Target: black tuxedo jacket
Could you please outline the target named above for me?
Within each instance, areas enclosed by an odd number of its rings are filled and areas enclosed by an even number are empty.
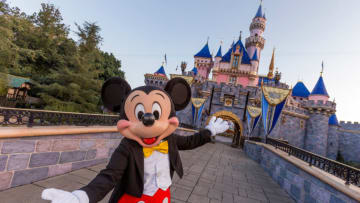
[[[137,197],[142,197],[144,186],[144,157],[142,147],[135,141],[125,138],[124,138],[114,152],[106,168],[101,171],[88,185],[80,189],[86,192],[91,203],[95,203],[103,199],[107,194],[110,191],[114,188],[112,195],[108,203],[117,203],[121,196],[125,193]],[[199,132],[191,136],[181,136],[173,134],[167,137],[169,148],[170,173],[172,179],[175,170],[181,179],[183,175],[183,169],[178,150],[189,150],[205,144],[211,141],[211,132],[208,130],[200,130]]]

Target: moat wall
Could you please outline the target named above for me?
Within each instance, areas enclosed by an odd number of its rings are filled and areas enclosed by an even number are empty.
[[[299,159],[289,157],[286,153],[276,150],[271,146],[265,145],[261,143],[257,143],[250,141],[245,141],[244,152],[252,159],[259,163],[270,176],[297,202],[304,202],[308,203],[317,202],[326,203],[341,202],[354,203],[360,201],[360,192],[351,189],[342,182],[336,182],[335,178],[334,180],[326,175],[324,175],[316,169],[310,167],[307,163],[303,162]]]
[[[40,180],[45,179],[49,177],[58,175],[82,168],[106,162],[120,142],[123,137],[117,132],[107,133],[91,133],[64,135],[56,135],[28,137],[0,139],[0,190],[31,183]]]

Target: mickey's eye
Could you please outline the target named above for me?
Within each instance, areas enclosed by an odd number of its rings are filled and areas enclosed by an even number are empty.
[[[161,109],[160,105],[156,102],[155,102],[152,107],[152,112],[156,120],[158,120],[160,118],[161,114]]]
[[[144,114],[145,110],[143,104],[140,103],[136,105],[135,110],[135,116],[137,116],[137,119],[140,120],[141,120]]]

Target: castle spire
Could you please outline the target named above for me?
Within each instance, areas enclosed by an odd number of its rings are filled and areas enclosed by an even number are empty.
[[[259,18],[264,18],[264,13],[262,7],[262,0],[261,1],[259,7],[256,14],[254,18],[261,17]]]
[[[257,50],[256,48],[253,56],[251,60],[254,61],[259,61],[258,58]]]
[[[320,75],[320,76],[314,88],[311,93],[311,95],[319,95],[327,97],[329,97],[329,96],[326,89],[323,79],[322,75],[322,71]]]
[[[212,58],[212,57],[209,50],[208,41],[207,42],[203,48],[196,54],[195,53],[194,57],[211,58]]]
[[[273,50],[271,61],[269,67],[269,71],[267,77],[269,78],[273,78],[274,65],[274,61],[275,47]]]
[[[220,44],[220,46],[217,53],[215,57],[222,57],[221,46]]]

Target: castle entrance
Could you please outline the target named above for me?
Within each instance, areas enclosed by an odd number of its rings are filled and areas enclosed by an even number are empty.
[[[233,138],[232,146],[236,147],[240,146],[242,147],[244,139],[243,132],[243,128],[242,123],[238,116],[233,113],[229,111],[219,111],[215,113],[208,117],[206,124],[208,124],[210,120],[211,116],[212,118],[213,116],[222,118],[223,120],[230,121],[230,128],[224,133],[220,134],[221,136],[225,136]]]

